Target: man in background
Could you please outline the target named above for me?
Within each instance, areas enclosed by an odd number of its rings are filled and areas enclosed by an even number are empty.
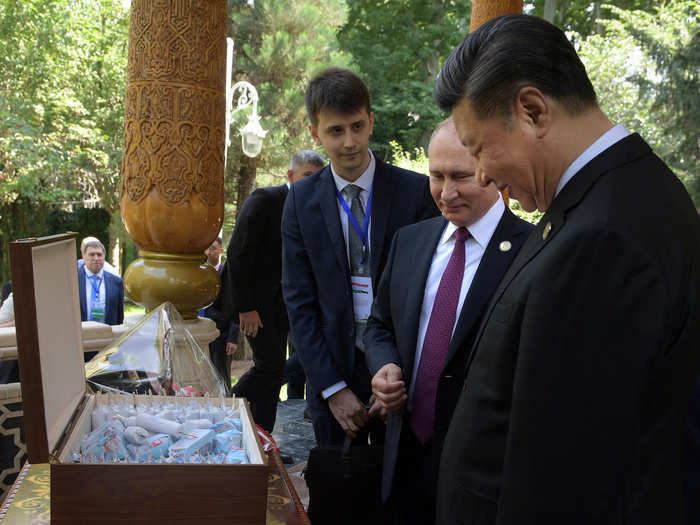
[[[84,264],[78,271],[78,281],[81,317],[81,321],[94,321],[110,325],[122,324],[124,317],[124,292],[122,280],[119,276],[104,271],[105,253],[104,245],[98,240],[92,240],[84,244],[82,253]],[[97,352],[85,353],[86,361],[92,358]]]
[[[482,185],[495,184],[520,202],[524,210],[545,212],[496,290],[467,361],[466,378],[445,442],[440,468],[437,506],[438,524],[614,524],[683,523],[682,473],[684,424],[700,361],[700,223],[684,186],[640,136],[612,123],[597,104],[595,91],[575,50],[562,31],[539,17],[509,14],[489,21],[470,34],[446,60],[436,84],[435,97],[440,108],[451,113],[461,140],[475,157],[477,178]]]
[[[313,173],[323,166],[323,161],[317,153],[303,149],[292,156],[287,174],[288,181],[285,185],[256,189],[245,201],[238,217],[231,241],[227,251],[227,263],[232,295],[239,321],[240,329],[252,347],[254,364],[238,381],[233,388],[233,395],[249,399],[253,417],[256,423],[269,432],[273,430],[284,371],[289,323],[281,289],[282,243],[280,230],[283,206],[291,185]]]
[[[394,237],[385,272],[382,276],[364,337],[368,365],[373,377],[373,391],[388,414],[383,473],[383,498],[389,499],[394,525],[430,524],[435,522],[435,502],[438,467],[445,435],[464,382],[464,367],[484,311],[501,279],[533,227],[510,212],[493,183],[482,188],[476,181],[474,160],[460,141],[452,120],[448,119],[437,126],[429,142],[430,191],[443,216],[401,228]]]

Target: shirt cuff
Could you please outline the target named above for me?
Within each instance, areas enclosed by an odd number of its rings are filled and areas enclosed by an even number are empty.
[[[341,381],[329,387],[322,391],[322,396],[324,400],[328,399],[328,398],[342,389],[347,387],[346,381]]]

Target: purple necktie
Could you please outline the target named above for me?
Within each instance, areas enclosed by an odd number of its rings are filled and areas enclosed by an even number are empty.
[[[439,284],[423,344],[413,396],[413,409],[411,417],[411,425],[418,440],[424,445],[432,436],[434,427],[436,394],[439,378],[444,365],[455,322],[465,263],[465,243],[470,233],[463,227],[455,231],[455,244],[450,258]]]

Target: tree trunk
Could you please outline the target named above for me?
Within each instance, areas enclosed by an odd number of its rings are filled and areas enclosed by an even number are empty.
[[[554,18],[556,10],[557,4],[557,0],[545,0],[545,2],[543,18],[554,25]]]
[[[253,190],[255,185],[257,164],[255,158],[246,157],[241,151],[239,160],[240,166],[238,176],[236,206],[236,218],[237,218],[244,202],[248,196]]]

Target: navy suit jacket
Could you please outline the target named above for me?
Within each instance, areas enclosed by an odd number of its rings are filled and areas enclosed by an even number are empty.
[[[438,217],[400,229],[394,237],[387,265],[381,279],[364,338],[368,366],[372,376],[387,363],[394,363],[402,368],[407,389],[411,382],[414,366],[420,314],[423,302],[425,285],[437,245],[447,224],[444,218]],[[483,255],[466,297],[448,350],[448,354],[438,384],[433,445],[440,450],[464,381],[464,371],[467,357],[484,311],[502,277],[532,229],[532,225],[518,218],[506,208]],[[389,413],[385,447],[382,494],[385,500],[389,496],[398,453],[404,409]],[[510,249],[505,251],[498,246],[504,241],[510,242]]]
[[[104,323],[110,325],[118,325],[123,323],[124,315],[124,292],[122,279],[118,276],[106,271],[103,272],[104,277],[105,291],[106,296],[105,301],[105,316]],[[87,321],[86,292],[86,273],[83,265],[78,271],[78,280],[80,304],[81,316],[81,321]]]
[[[335,183],[329,165],[322,170],[292,186],[285,202],[282,225],[283,251],[282,286],[290,322],[292,337],[307,375],[308,384],[315,395],[341,381],[345,381],[354,393],[359,388],[369,391],[369,376],[365,374],[364,385],[354,385],[352,379],[355,365],[354,322],[348,257],[339,214]],[[374,291],[388,256],[390,242],[396,230],[401,227],[439,214],[430,194],[428,177],[389,165],[376,158],[371,215],[370,250],[370,268]]]

